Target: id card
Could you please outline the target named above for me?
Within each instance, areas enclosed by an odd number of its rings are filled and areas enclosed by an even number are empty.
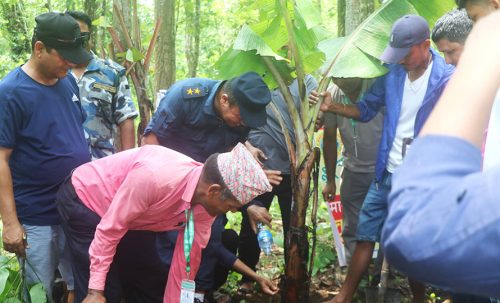
[[[194,303],[195,287],[195,283],[193,280],[183,279],[181,285],[180,303]]]

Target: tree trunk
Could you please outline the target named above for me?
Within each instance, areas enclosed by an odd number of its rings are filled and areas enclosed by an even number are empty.
[[[84,12],[89,16],[91,20],[95,20],[97,15],[97,5],[96,0],[85,0],[84,3]]]
[[[161,19],[162,21],[160,28],[159,36],[155,51],[155,83],[154,87],[155,91],[167,88],[175,82],[176,61],[175,54],[175,18],[176,0],[155,0],[155,20]]]
[[[337,35],[338,37],[342,37],[346,35],[345,27],[346,17],[346,0],[338,0],[337,5]]]
[[[132,27],[132,14],[131,1],[129,0],[113,0],[113,7],[115,4],[118,8],[122,16],[126,27],[129,31]],[[121,28],[121,26],[118,18],[116,15],[115,11],[113,9],[113,28],[115,28],[118,34],[120,41],[125,41],[125,36]]]
[[[184,0],[184,6],[186,22],[185,45],[185,53],[187,62],[188,70],[188,77],[196,77],[197,68],[199,56],[200,25],[200,7],[201,5],[200,0]]]
[[[347,35],[354,31],[358,25],[362,23],[374,10],[375,4],[374,0],[346,0],[345,15],[345,34]]]
[[[31,33],[28,32],[26,18],[24,14],[24,5],[23,1],[1,2],[1,9],[3,17],[7,22],[3,25],[7,28],[5,32],[10,45],[11,51],[10,53],[12,60],[19,63],[26,60],[31,51],[30,43]]]
[[[308,259],[308,251],[309,247],[308,240],[308,230],[305,224],[306,213],[308,208],[311,174],[316,158],[316,153],[311,150],[304,160],[297,173],[293,173],[292,184],[293,197],[290,222],[290,229],[286,238],[287,250],[288,254],[285,258],[285,265],[286,277],[282,280],[284,290],[281,300],[284,303],[297,302],[308,302],[309,294],[309,280],[307,267]]]

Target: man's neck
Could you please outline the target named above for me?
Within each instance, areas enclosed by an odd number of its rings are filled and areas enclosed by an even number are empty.
[[[221,108],[220,102],[220,98],[222,94],[222,89],[216,93],[216,95],[213,103],[215,114],[216,112],[217,118],[218,116],[221,120],[222,119]]]
[[[76,67],[71,69],[71,72],[75,75],[77,79],[80,79],[86,70],[87,68],[87,64],[86,66]]]
[[[359,89],[354,91],[346,93],[345,94],[349,99],[352,103],[356,103],[360,95],[361,89]]]
[[[32,58],[30,58],[21,68],[27,75],[35,81],[41,84],[50,86],[55,84],[60,80],[56,77],[52,78],[43,73]]]

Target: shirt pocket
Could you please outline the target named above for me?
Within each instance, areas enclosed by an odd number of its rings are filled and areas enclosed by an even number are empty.
[[[96,108],[96,116],[103,118],[109,121],[113,121],[112,114],[113,110],[112,105],[112,96],[110,93],[103,91],[91,91],[88,95],[89,100]]]

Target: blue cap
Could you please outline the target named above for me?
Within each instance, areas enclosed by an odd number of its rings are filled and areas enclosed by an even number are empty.
[[[229,80],[229,86],[236,101],[239,107],[241,117],[245,125],[251,128],[259,127],[265,125],[267,117],[266,111],[266,107],[271,100],[271,93],[261,76],[254,72],[247,72],[238,77]]]
[[[428,23],[423,17],[416,15],[405,15],[397,20],[392,27],[389,44],[384,51],[380,58],[383,62],[392,63],[398,63],[406,57],[410,51],[410,48],[415,45],[419,44],[430,38],[430,31]]]

